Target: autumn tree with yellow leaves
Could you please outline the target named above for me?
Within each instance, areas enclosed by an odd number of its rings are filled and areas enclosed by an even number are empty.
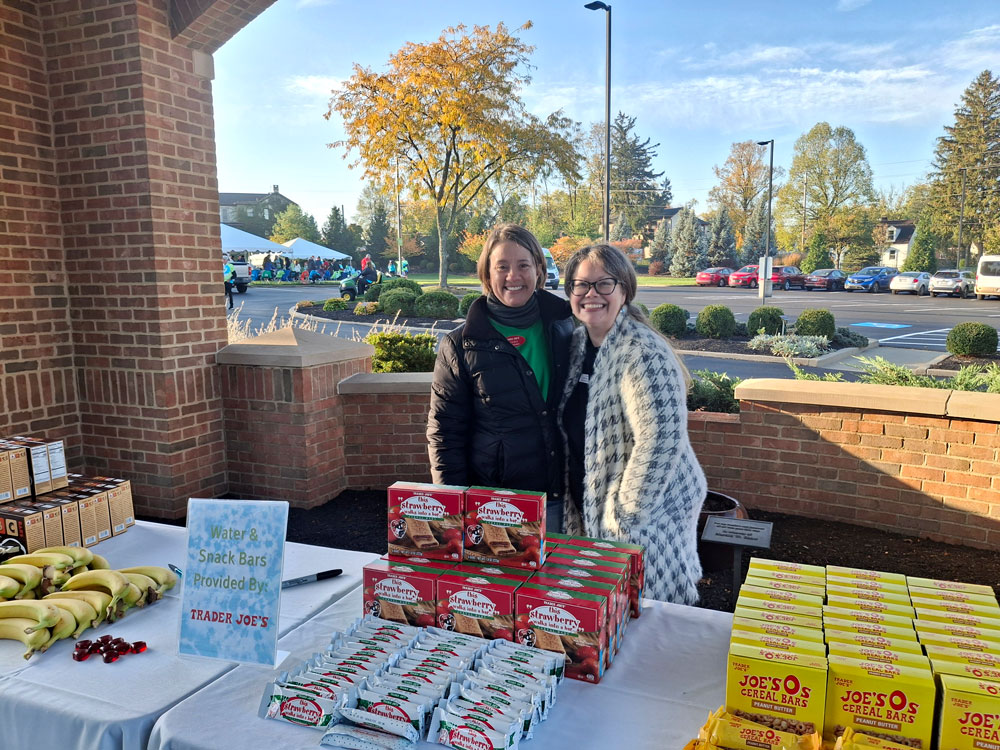
[[[544,120],[526,111],[519,90],[530,81],[528,60],[533,50],[499,22],[495,28],[475,26],[469,34],[463,25],[446,29],[435,42],[406,44],[390,58],[384,73],[355,65],[353,74],[331,98],[326,118],[336,112],[343,118],[346,138],[330,145],[358,155],[351,167],[363,167],[365,177],[381,185],[391,186],[398,159],[401,180],[418,198],[428,198],[434,203],[439,242],[440,286],[447,286],[448,262],[447,240],[455,229],[458,218],[492,178],[504,175],[531,180],[542,170],[554,170],[567,179],[579,179],[578,125],[557,111]],[[530,29],[530,21],[517,31]]]

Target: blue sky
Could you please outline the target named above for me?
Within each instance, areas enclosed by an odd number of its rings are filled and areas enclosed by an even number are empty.
[[[754,3],[712,0],[696,3],[620,0],[612,2],[612,116],[620,110],[637,118],[637,133],[660,144],[655,166],[671,179],[675,206],[695,199],[698,212],[708,210],[707,194],[716,181],[711,167],[723,164],[734,141],[775,139],[775,164],[789,168],[795,140],[818,121],[850,127],[867,150],[877,187],[906,187],[927,173],[936,139],[950,122],[961,93],[984,68],[1000,74],[1000,1],[958,0],[948,3],[919,0],[759,0]],[[604,119],[605,13],[585,10],[583,0],[464,0],[373,0],[363,3],[340,0],[279,0],[216,53],[214,91],[220,192],[268,192],[274,184],[322,224],[333,205],[343,205],[350,219],[363,186],[360,170],[350,170],[341,150],[325,145],[344,136],[338,116],[325,120],[330,91],[351,75],[353,63],[379,70],[405,42],[435,40],[448,25],[534,24],[521,38],[534,46],[532,81],[521,93],[527,108],[542,117],[558,109],[588,127]]]

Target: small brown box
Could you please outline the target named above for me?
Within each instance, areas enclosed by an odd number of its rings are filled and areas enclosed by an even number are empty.
[[[14,500],[13,491],[13,485],[10,470],[10,451],[2,445],[0,445],[0,503],[10,502]]]
[[[50,478],[52,489],[58,489],[68,487],[68,479],[64,443],[62,440],[51,440],[46,442],[50,471]]]
[[[110,504],[108,492],[101,492],[95,496],[96,503],[95,507],[96,513],[97,535],[98,542],[102,542],[112,537],[112,530],[110,518]]]
[[[12,483],[14,500],[30,499],[32,493],[28,454],[27,448],[9,443],[6,446],[10,461],[9,465]]]
[[[98,544],[97,525],[97,494],[101,493],[84,492],[78,503],[79,511],[79,521],[81,533],[81,542],[84,547],[90,547]]]
[[[27,449],[28,453],[32,487],[36,496],[53,490],[48,456],[47,445],[44,441],[30,437],[18,436],[9,440]]]
[[[0,505],[0,559],[33,552],[45,546],[45,540],[42,513],[36,510],[13,504]]]
[[[79,517],[79,496],[73,495],[65,497],[53,497],[51,502],[59,506],[62,512],[62,522],[64,542],[64,546],[77,547],[82,546],[82,538]]]
[[[112,535],[119,535],[135,524],[130,480],[120,480],[116,487],[108,491]]]
[[[60,506],[46,500],[49,496],[45,496],[45,499],[37,501],[19,501],[16,505],[41,512],[44,532],[44,547],[63,546],[62,513]]]

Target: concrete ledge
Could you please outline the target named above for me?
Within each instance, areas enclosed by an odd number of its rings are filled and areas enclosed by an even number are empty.
[[[374,349],[371,345],[347,340],[292,327],[288,327],[224,347],[216,355],[217,364],[301,368],[372,357]]]
[[[959,418],[984,422],[1000,422],[1000,394],[964,391],[949,391],[950,397],[946,405],[946,417]]]
[[[837,362],[848,357],[857,355],[878,347],[878,341],[871,341],[868,346],[860,348],[856,347],[847,348],[826,353],[814,358],[795,357],[790,360],[797,366],[821,367],[833,362]],[[675,354],[735,360],[777,363],[784,362],[786,358],[768,354],[747,354],[693,350],[686,350],[675,348]]]
[[[805,404],[820,407],[831,407],[904,413],[916,415],[946,416],[948,400],[953,391],[940,389],[815,381],[776,379],[750,379],[740,383],[735,390],[735,397],[742,401],[773,402],[781,404]]]
[[[363,373],[354,375],[344,379],[338,385],[338,394],[430,394],[431,388],[432,372],[424,373]]]

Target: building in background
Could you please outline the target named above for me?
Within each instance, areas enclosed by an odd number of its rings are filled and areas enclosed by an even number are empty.
[[[276,216],[287,209],[291,205],[299,205],[280,193],[278,185],[274,185],[271,193],[219,193],[220,218],[221,222],[258,236],[267,237],[271,235]]]

